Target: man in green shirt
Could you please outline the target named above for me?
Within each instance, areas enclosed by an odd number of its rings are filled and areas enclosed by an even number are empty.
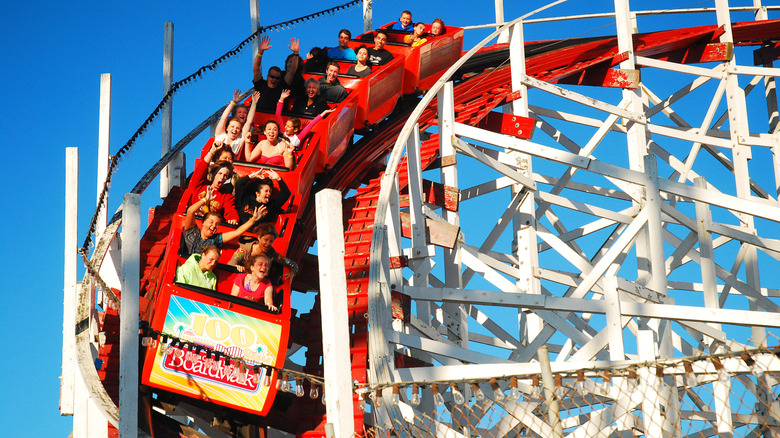
[[[175,281],[178,283],[182,283],[214,290],[216,290],[217,277],[212,271],[218,261],[220,254],[219,250],[216,246],[211,245],[203,247],[200,254],[192,254],[183,265],[177,269]]]

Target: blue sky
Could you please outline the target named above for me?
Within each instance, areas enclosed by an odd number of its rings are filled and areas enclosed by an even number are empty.
[[[10,345],[0,366],[0,386],[5,407],[0,413],[5,435],[68,436],[73,420],[59,416],[58,404],[61,358],[65,147],[74,146],[80,148],[79,244],[83,239],[96,202],[95,166],[98,131],[99,86],[101,73],[113,74],[111,152],[121,147],[160,101],[162,85],[163,22],[175,22],[174,81],[183,78],[235,46],[250,34],[249,2],[154,2],[145,0],[132,2],[64,2],[42,1],[0,3],[0,52],[4,64],[0,71],[0,118],[4,132],[17,131],[23,140],[4,139],[3,146],[11,163],[5,196],[7,209],[0,222],[7,235],[7,248],[2,255],[6,300],[0,311],[0,323]],[[234,89],[247,90],[251,85],[251,49],[246,50],[197,82],[183,88],[174,99],[173,142],[230,99]],[[374,26],[397,19],[400,9],[412,9],[415,21],[442,17],[448,25],[470,25],[494,22],[493,0],[431,2],[379,1],[374,4]],[[283,61],[290,37],[299,36],[303,53],[313,46],[335,45],[337,29],[345,26],[357,34],[362,30],[361,7],[284,31],[271,33],[273,47],[266,58],[265,68]],[[112,189],[109,212],[114,213],[123,195],[160,155],[160,123],[155,123],[120,164]],[[329,1],[295,5],[287,10],[269,10],[262,13],[262,24],[273,24],[343,3]],[[544,16],[611,10],[612,1],[571,2]],[[506,18],[513,18],[545,3],[536,0],[528,2],[507,1]],[[586,30],[575,27],[557,30],[566,35],[545,33],[542,27],[526,36],[529,40],[578,35]],[[143,198],[143,211],[159,202],[156,183]],[[187,150],[189,170],[195,153],[206,139],[201,137]],[[465,46],[470,46],[484,35],[485,31],[467,32]],[[598,33],[612,33],[609,26]]]

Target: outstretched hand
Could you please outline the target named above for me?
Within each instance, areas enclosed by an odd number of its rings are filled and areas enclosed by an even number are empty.
[[[291,93],[289,89],[284,89],[281,94],[280,99],[280,101],[284,101],[285,100],[289,97]]]
[[[293,37],[292,39],[291,37],[290,43],[288,46],[293,53],[297,55],[299,52],[300,47],[299,45],[299,41],[298,39]]]
[[[241,95],[241,93],[239,89],[236,89],[233,94],[233,102],[238,103],[240,99]]]
[[[261,93],[259,91],[255,91],[252,96],[252,103],[256,103],[259,99],[261,97]]]
[[[261,40],[259,46],[259,52],[261,53],[271,48],[270,41],[270,37],[268,36],[264,36]]]
[[[333,112],[337,109],[333,108],[328,108],[330,109],[325,110],[321,113],[321,117],[323,117],[323,118],[328,114]]]

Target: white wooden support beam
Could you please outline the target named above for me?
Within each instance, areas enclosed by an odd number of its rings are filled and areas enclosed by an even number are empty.
[[[454,87],[452,81],[446,83],[438,93],[439,137],[441,156],[455,156],[455,149],[453,145],[455,115],[454,114]],[[461,346],[467,346],[469,341],[468,314],[464,305],[445,304],[443,308],[445,313],[452,315],[454,321],[447,325],[449,338]],[[461,261],[461,245],[457,244],[453,249],[443,248],[445,285],[452,287],[459,288],[463,287],[463,281]],[[458,187],[458,179],[457,166],[443,166],[440,171],[442,184],[456,188]],[[460,226],[459,212],[442,209],[442,218],[450,224],[456,226]]]
[[[503,0],[494,0],[495,5],[496,29],[500,28],[505,22],[504,11]],[[505,32],[503,32],[498,36],[497,43],[506,43],[509,39],[509,35]]]
[[[363,11],[364,33],[373,30],[373,0],[363,0]]]
[[[174,26],[172,21],[166,21],[164,25],[164,42],[163,65],[163,88],[162,93],[164,97],[170,90],[172,85],[174,44]],[[173,102],[171,97],[163,107],[161,121],[162,130],[161,139],[161,156],[165,156],[170,151],[172,142],[172,108]],[[172,185],[173,176],[171,175],[172,165],[168,164],[160,173],[160,196],[163,200],[166,198]]]
[[[318,192],[315,196],[321,303],[322,312],[323,360],[325,383],[325,393],[327,402],[326,411],[328,423],[332,423],[335,430],[335,436],[352,436],[354,431],[352,387],[349,348],[349,333],[348,310],[346,292],[346,277],[344,263],[344,235],[342,209],[342,196],[339,191],[328,189]]]
[[[260,25],[260,11],[259,0],[250,0],[250,19],[251,31],[253,35],[259,29]],[[252,60],[259,50],[260,41],[259,37],[253,39],[253,45]]]
[[[701,269],[703,297],[705,307],[712,308],[719,308],[717,280],[711,229],[712,222],[710,208],[705,204],[697,201],[695,204],[697,230],[699,246],[699,262]],[[694,180],[694,184],[698,187],[707,188],[707,184],[706,179],[699,177]],[[720,325],[716,324],[709,324],[720,331]],[[708,340],[708,345],[713,340]]]
[[[129,193],[124,196],[123,205],[122,234],[122,260],[120,324],[119,421],[119,438],[138,437],[138,392],[139,320],[140,248],[140,216],[140,194]]]
[[[110,146],[111,102],[111,89],[112,79],[110,73],[101,74],[100,93],[98,146],[97,177],[97,203],[100,204],[100,196],[102,191],[108,174],[108,170]],[[96,223],[95,236],[99,236],[105,228],[107,220],[108,193],[107,192],[104,201]]]
[[[75,343],[77,278],[78,200],[78,185],[79,163],[78,148],[70,147],[66,149],[65,213],[64,277],[63,324],[62,365],[62,373],[60,379],[60,399],[59,403],[61,415],[73,415],[76,371]]]

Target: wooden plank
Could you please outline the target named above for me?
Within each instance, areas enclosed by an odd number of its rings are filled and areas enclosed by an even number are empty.
[[[422,194],[423,202],[437,206],[453,212],[458,211],[460,192],[457,188],[436,182],[422,179]],[[400,196],[400,206],[403,208],[409,206],[409,200],[408,189],[405,194]]]
[[[560,84],[586,85],[628,89],[638,89],[640,78],[640,71],[635,69],[596,68],[581,71],[576,74],[560,78],[556,82]]]
[[[427,243],[451,249],[454,248],[456,241],[460,231],[460,227],[426,218],[425,223],[425,238]],[[411,238],[411,221],[409,213],[401,213],[401,223],[402,237]]]
[[[477,128],[486,129],[495,132],[500,132],[504,134],[513,136],[522,139],[528,140],[532,138],[535,126],[535,120],[528,117],[517,116],[507,113],[491,112],[477,124]]]

